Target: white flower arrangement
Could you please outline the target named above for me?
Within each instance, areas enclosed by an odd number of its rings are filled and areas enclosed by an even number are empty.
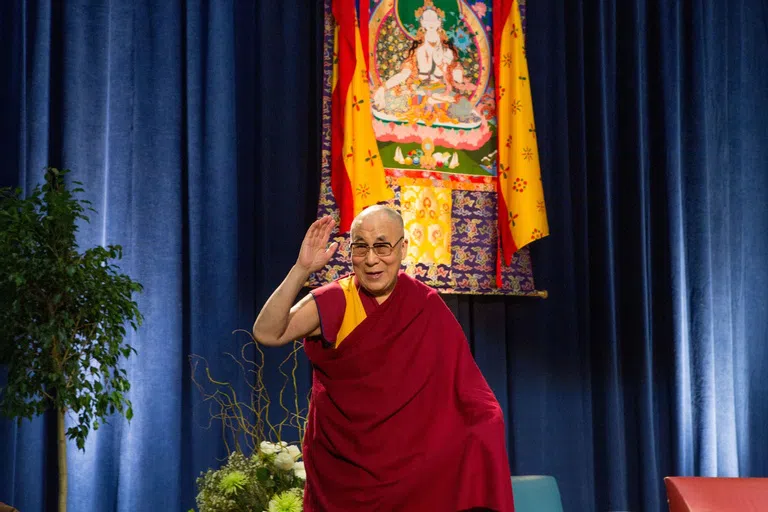
[[[226,449],[230,454],[225,465],[201,473],[197,480],[196,504],[198,512],[302,512],[305,482],[307,477],[300,447],[305,431],[307,409],[297,398],[294,411],[283,402],[287,390],[298,397],[298,384],[295,376],[301,344],[294,341],[294,349],[278,368],[287,380],[279,396],[279,404],[287,416],[277,424],[270,423],[268,412],[271,401],[263,380],[264,355],[259,345],[247,331],[241,331],[249,335],[249,341],[241,347],[240,360],[230,354],[237,362],[250,393],[240,394],[230,380],[218,379],[213,376],[206,360],[197,356],[191,356],[192,379],[212,411],[212,418],[222,422]],[[298,440],[294,445],[280,439],[284,433]],[[271,437],[278,437],[277,442],[267,441]],[[253,348],[256,358],[249,353]]]

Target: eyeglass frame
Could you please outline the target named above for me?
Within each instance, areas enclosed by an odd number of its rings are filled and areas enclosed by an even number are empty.
[[[368,256],[369,252],[373,249],[374,254],[378,257],[387,257],[391,255],[397,245],[404,240],[404,236],[401,236],[394,244],[387,242],[377,242],[372,245],[369,245],[365,243],[358,242],[350,243],[350,253],[353,257],[364,258]],[[383,255],[378,253],[376,250],[378,248],[388,248],[389,252]],[[355,248],[360,249],[365,248],[365,253],[360,255],[355,255],[354,252]]]

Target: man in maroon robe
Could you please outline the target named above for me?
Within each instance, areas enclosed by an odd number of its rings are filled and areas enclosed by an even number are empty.
[[[328,217],[316,221],[307,232],[296,264],[262,309],[254,325],[254,337],[263,344],[275,346],[305,337],[305,350],[313,366],[313,389],[303,451],[307,476],[304,511],[418,511],[453,512],[469,510],[514,511],[502,410],[471,356],[465,336],[449,309],[434,290],[399,271],[408,249],[401,216],[391,208],[376,206],[364,210],[351,225],[353,275],[322,287],[291,305],[309,275],[326,265],[338,244],[327,245],[335,223]]]

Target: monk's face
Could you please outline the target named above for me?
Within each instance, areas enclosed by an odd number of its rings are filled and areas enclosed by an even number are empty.
[[[407,241],[402,238],[404,234],[400,225],[384,212],[375,212],[362,217],[353,224],[351,232],[351,244],[365,244],[371,247],[364,256],[356,256],[353,251],[352,260],[354,271],[361,285],[381,302],[387,298],[394,288],[396,283],[401,264],[407,252]],[[373,248],[374,244],[388,244],[394,247],[390,255],[379,255]]]

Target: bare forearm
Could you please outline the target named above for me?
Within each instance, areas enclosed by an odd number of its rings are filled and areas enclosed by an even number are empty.
[[[289,322],[290,311],[297,295],[310,275],[308,271],[294,264],[286,277],[270,297],[259,314],[253,326],[254,337],[260,342],[267,345],[278,344],[285,332]]]

